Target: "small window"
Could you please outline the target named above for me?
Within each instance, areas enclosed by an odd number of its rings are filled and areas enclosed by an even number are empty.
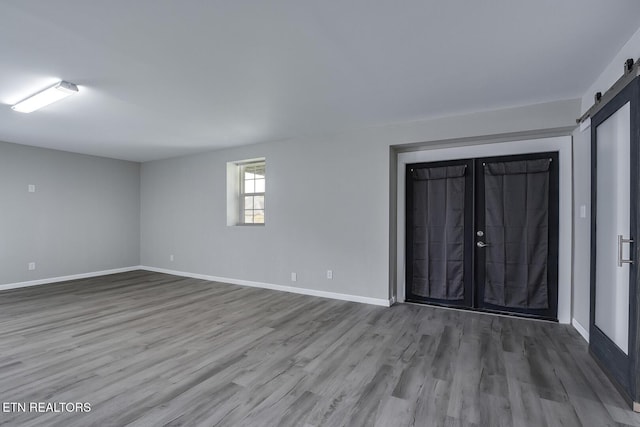
[[[240,214],[239,217],[241,224],[265,224],[265,189],[266,185],[265,174],[266,165],[265,161],[259,161],[239,165],[239,176],[240,180],[239,185],[240,190],[239,199]]]

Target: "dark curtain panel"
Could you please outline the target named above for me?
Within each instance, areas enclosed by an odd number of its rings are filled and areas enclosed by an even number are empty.
[[[446,300],[459,300],[464,299],[463,275],[464,271],[464,225],[465,165],[415,169],[413,173],[413,198],[414,202],[413,223],[413,264],[412,293],[423,297]]]
[[[529,309],[548,309],[548,285],[547,281],[548,239],[549,165],[550,159],[491,163],[485,164],[484,178],[485,182],[486,242],[486,270],[484,300],[488,303],[506,307]]]

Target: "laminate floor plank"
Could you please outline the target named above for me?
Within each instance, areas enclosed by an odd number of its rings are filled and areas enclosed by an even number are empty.
[[[3,402],[90,402],[89,413],[42,413],[0,412],[0,425],[39,426],[365,426],[640,426],[640,415],[633,413],[587,352],[587,345],[571,326],[401,303],[387,308],[141,271],[0,292],[0,393]]]

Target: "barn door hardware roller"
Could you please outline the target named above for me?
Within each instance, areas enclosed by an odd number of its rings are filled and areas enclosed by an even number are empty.
[[[640,58],[636,62],[632,57],[624,61],[623,74],[604,94],[601,92],[597,92],[594,96],[594,105],[578,119],[575,121],[580,124],[594,115],[632,81],[637,77],[640,76]]]

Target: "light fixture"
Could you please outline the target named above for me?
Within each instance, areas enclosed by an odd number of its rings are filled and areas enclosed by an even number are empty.
[[[15,111],[26,113],[32,112],[69,96],[78,92],[78,88],[75,84],[64,81],[60,81],[54,85],[35,94],[19,102],[11,107]]]

